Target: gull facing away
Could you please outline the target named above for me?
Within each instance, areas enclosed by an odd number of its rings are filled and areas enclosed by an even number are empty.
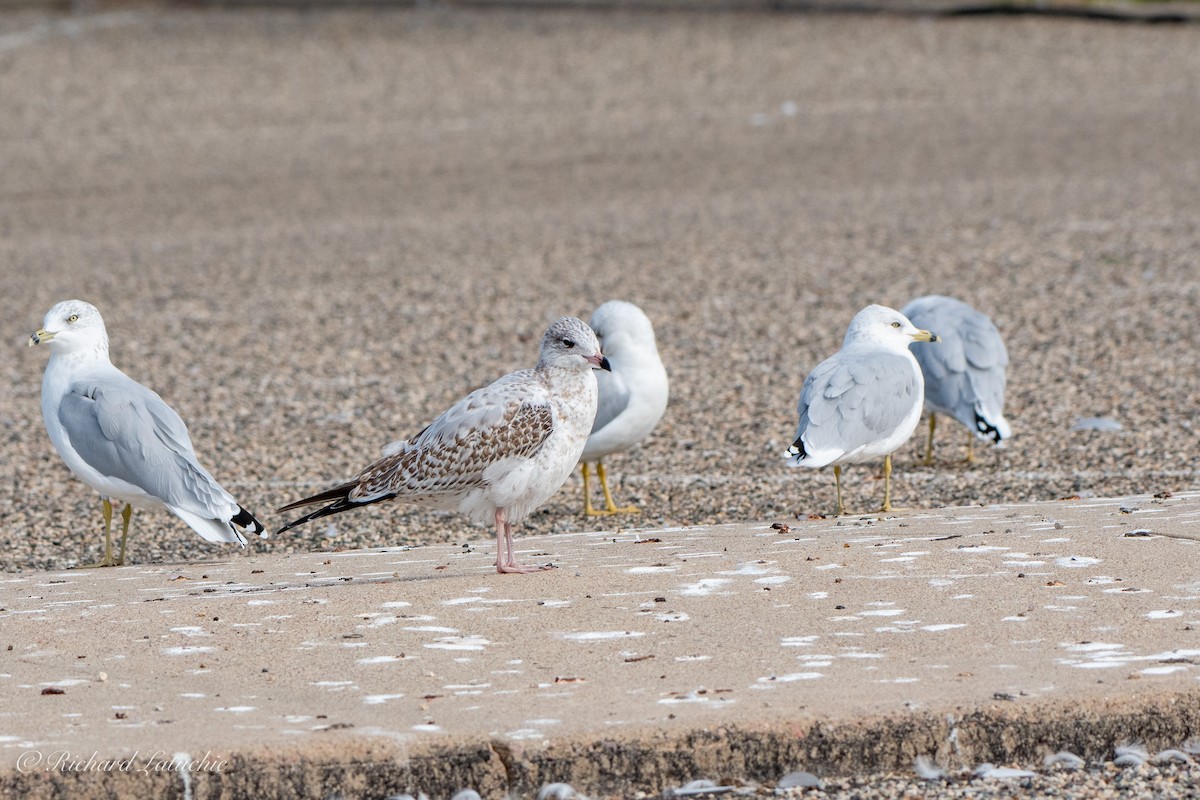
[[[105,526],[105,557],[97,566],[123,566],[133,506],[154,510],[164,508],[175,514],[207,541],[236,543],[244,548],[246,542],[238,526],[266,538],[264,526],[199,464],[184,421],[157,393],[130,378],[110,363],[107,331],[98,309],[83,301],[71,300],[58,303],[44,317],[43,327],[31,335],[28,345],[48,344],[51,352],[43,377],[41,406],[46,429],[56,450],[73,474],[102,495]],[[113,500],[125,503],[119,556],[113,561],[111,531]]]
[[[597,516],[638,512],[635,506],[617,507],[611,494],[603,461],[606,456],[629,449],[647,437],[664,415],[668,399],[668,377],[658,353],[653,326],[642,310],[634,304],[614,299],[598,307],[589,321],[611,366],[611,372],[597,373],[599,400],[595,420],[580,460],[583,480],[584,514]],[[589,465],[595,463],[606,505],[603,510],[592,507],[589,486]]]
[[[962,301],[947,296],[929,295],[912,300],[902,311],[915,325],[938,330],[943,344],[937,348],[920,348],[915,356],[924,373],[925,387],[925,406],[929,413],[929,435],[924,463],[931,465],[933,440],[937,413],[948,415],[968,428],[967,461],[974,461],[974,437],[1001,446],[1003,440],[1011,436],[1011,427],[1003,415],[1008,354],[1000,333],[990,318]]]
[[[846,514],[840,485],[841,465],[884,457],[885,496],[881,512],[892,511],[890,496],[891,454],[912,436],[920,417],[923,398],[923,373],[908,346],[914,342],[939,342],[937,334],[916,328],[903,314],[885,306],[871,305],[858,312],[849,325],[841,350],[818,365],[805,379],[798,405],[799,422],[795,441],[788,450],[788,466],[818,468],[833,464],[837,497],[837,516]]]
[[[386,446],[383,457],[337,487],[279,508],[280,512],[318,503],[327,504],[280,528],[279,533],[318,518],[394,498],[432,508],[460,511],[479,524],[496,526],[498,573],[527,573],[549,568],[518,564],[513,547],[512,524],[524,519],[558,490],[577,464],[596,412],[597,386],[592,368],[610,369],[592,330],[576,317],[560,317],[543,335],[536,367],[511,373],[461,399],[413,438]]]

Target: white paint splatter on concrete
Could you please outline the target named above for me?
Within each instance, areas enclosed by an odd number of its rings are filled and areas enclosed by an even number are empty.
[[[1144,616],[1151,620],[1171,619],[1179,617],[1183,615],[1182,612],[1174,610],[1155,610],[1145,614]]]
[[[757,679],[756,683],[761,684],[785,683],[799,681],[815,680],[824,677],[824,673],[818,672],[800,672],[781,675],[776,675],[761,677]]]
[[[364,704],[371,705],[379,705],[387,703],[390,700],[403,698],[404,694],[396,693],[394,694],[379,694],[365,695],[362,699]]]
[[[491,642],[481,636],[474,635],[460,636],[440,637],[432,642],[423,643],[422,647],[433,649],[472,651],[481,651]]]
[[[729,578],[703,578],[695,583],[689,584],[685,584],[680,587],[680,594],[687,596],[705,596],[732,582]]]
[[[807,635],[805,636],[782,637],[781,642],[781,646],[788,647],[794,647],[809,646],[821,638],[817,635]]]
[[[1101,559],[1092,557],[1072,555],[1070,556],[1064,556],[1056,559],[1055,564],[1062,568],[1083,568],[1093,566],[1102,563]]]
[[[216,648],[204,646],[178,646],[176,647],[165,648],[161,651],[166,655],[190,655],[211,652]]]
[[[562,638],[574,641],[591,641],[638,637],[645,636],[644,632],[628,631],[600,631],[596,632],[582,632],[563,634]]]

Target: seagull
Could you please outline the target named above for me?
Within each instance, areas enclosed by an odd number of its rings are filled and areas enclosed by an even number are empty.
[[[383,457],[338,486],[279,508],[280,512],[320,503],[325,505],[282,527],[278,534],[317,518],[391,499],[460,512],[480,524],[496,525],[498,573],[527,573],[550,568],[518,564],[513,547],[512,524],[519,522],[556,492],[571,473],[582,452],[597,408],[597,385],[592,368],[611,369],[592,330],[578,318],[564,316],[549,326],[542,339],[536,367],[511,373],[467,395],[411,439],[386,446]]]
[[[1008,354],[999,332],[990,318],[962,301],[945,296],[929,295],[912,300],[902,311],[916,326],[925,326],[938,330],[943,341],[940,348],[921,348],[915,355],[925,377],[925,406],[929,411],[929,435],[924,463],[932,464],[932,445],[937,413],[942,413],[959,421],[974,434],[968,437],[966,461],[974,461],[974,437],[999,445],[1011,435],[1011,427],[1003,415]]]
[[[885,306],[871,305],[858,312],[849,325],[841,350],[818,365],[805,379],[798,405],[799,422],[795,441],[787,452],[789,466],[817,468],[833,464],[837,497],[837,516],[846,514],[840,484],[841,464],[861,462],[884,456],[885,497],[881,512],[892,511],[890,499],[891,454],[912,436],[921,413],[923,390],[922,372],[908,346],[915,341],[937,342],[937,334],[916,328],[903,314]]]
[[[44,316],[43,327],[31,335],[28,345],[48,344],[51,353],[43,376],[41,404],[45,427],[57,452],[74,475],[101,494],[105,532],[105,557],[97,567],[123,566],[133,506],[153,510],[165,508],[176,515],[207,541],[236,543],[245,548],[246,541],[238,527],[266,538],[265,527],[199,464],[184,421],[158,394],[127,376],[110,362],[107,331],[99,311],[91,304],[75,299],[58,303]],[[112,558],[112,501],[124,502],[119,556]]]
[[[668,377],[657,350],[655,335],[651,322],[640,308],[629,302],[612,300],[598,307],[589,322],[611,364],[612,371],[597,373],[599,399],[596,417],[580,460],[583,480],[584,514],[591,516],[604,516],[619,513],[637,513],[636,506],[617,507],[609,490],[603,457],[634,447],[651,432],[663,416],[668,400]],[[605,510],[592,507],[589,488],[589,466],[595,462],[606,505]]]

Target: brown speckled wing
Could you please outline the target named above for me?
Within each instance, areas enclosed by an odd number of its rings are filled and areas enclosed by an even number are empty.
[[[486,484],[485,472],[489,467],[507,459],[532,457],[541,447],[553,430],[553,415],[549,404],[512,399],[502,406],[492,404],[482,407],[467,398],[403,446],[400,451],[382,459],[360,473],[357,487],[350,492],[351,499],[362,499],[380,495],[391,495],[411,499],[464,492]]]

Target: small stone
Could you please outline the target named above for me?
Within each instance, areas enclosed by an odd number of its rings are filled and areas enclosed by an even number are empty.
[[[794,771],[782,777],[777,783],[777,788],[785,789],[790,788],[821,788],[823,785],[821,780],[816,776],[811,773],[804,771]]]

